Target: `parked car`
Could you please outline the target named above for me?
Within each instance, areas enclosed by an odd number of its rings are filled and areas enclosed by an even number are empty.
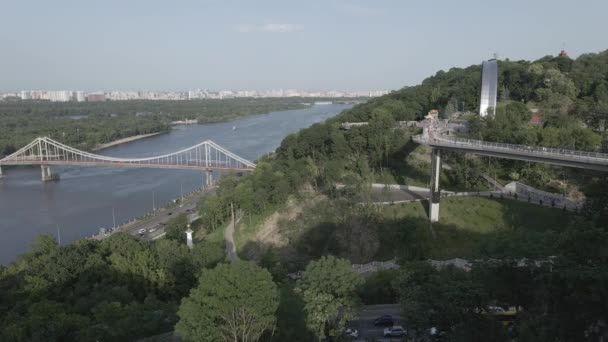
[[[501,314],[505,313],[505,309],[499,306],[488,306],[487,309],[488,312],[494,314]]]
[[[347,337],[358,338],[358,330],[354,328],[347,328],[345,331],[345,336]]]
[[[406,335],[407,331],[401,326],[393,326],[391,327],[385,328],[384,331],[383,336],[386,337],[401,337]]]
[[[140,236],[146,233],[146,229],[144,228],[140,228],[138,232]]]
[[[437,327],[431,327],[429,330],[429,335],[432,341],[439,341],[443,340],[447,338],[447,333],[439,328]]]
[[[391,315],[382,315],[374,320],[374,325],[377,326],[393,326],[394,322],[394,321]]]
[[[154,227],[150,228],[149,232],[153,232],[157,230],[157,227]]]

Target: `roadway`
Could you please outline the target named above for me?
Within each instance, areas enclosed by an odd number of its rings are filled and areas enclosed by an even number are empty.
[[[116,231],[129,234],[146,241],[152,241],[164,236],[166,224],[173,218],[181,214],[192,214],[197,212],[197,204],[201,197],[215,190],[214,188],[203,190],[203,193],[198,192],[184,198],[184,202],[180,205],[168,208],[159,208],[153,215],[121,227]],[[109,237],[112,234],[108,234],[101,236],[96,236],[97,239],[101,239]],[[145,233],[141,234],[138,232],[143,229]]]
[[[385,327],[378,327],[374,326],[374,320],[382,315],[391,315],[394,321],[394,325],[400,325],[406,329],[408,328],[403,321],[401,314],[401,307],[397,304],[384,304],[380,305],[367,305],[362,307],[355,315],[356,318],[350,321],[348,326],[358,329],[360,336],[352,341],[366,341],[370,340],[377,341],[405,341],[405,338],[384,338],[383,333]]]

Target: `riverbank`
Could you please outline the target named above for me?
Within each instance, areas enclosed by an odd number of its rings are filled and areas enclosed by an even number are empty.
[[[156,132],[158,133],[153,133],[133,136],[120,139],[112,141],[112,142],[97,145],[96,147],[91,150],[94,151],[98,151],[114,146],[143,139],[147,138],[161,134],[166,132]]]

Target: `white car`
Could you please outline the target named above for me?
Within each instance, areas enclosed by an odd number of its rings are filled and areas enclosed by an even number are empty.
[[[497,314],[501,314],[505,313],[505,311],[502,307],[498,306],[488,306],[487,308],[489,313]]]
[[[142,235],[146,233],[146,229],[144,228],[140,229],[139,229],[138,233],[140,234],[138,235]]]
[[[407,331],[401,326],[392,326],[394,327],[385,328],[384,331],[383,336],[386,337],[401,337],[407,334]]]
[[[345,331],[345,336],[347,337],[358,338],[358,330],[354,328],[347,328]]]

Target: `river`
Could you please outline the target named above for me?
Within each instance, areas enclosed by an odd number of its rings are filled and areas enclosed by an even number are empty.
[[[121,168],[109,167],[53,167],[52,171],[60,174],[61,181],[44,183],[40,179],[40,167],[4,167],[5,177],[0,180],[0,263],[5,264],[12,262],[18,254],[23,253],[39,234],[60,235],[62,245],[97,233],[101,227],[113,227],[113,213],[118,225],[151,211],[154,205],[158,206],[180,197],[182,192],[188,193],[203,185],[203,172],[187,170]],[[210,124],[178,126],[169,133],[101,150],[98,154],[117,157],[146,157],[173,152],[209,139],[242,157],[252,161],[264,154],[275,150],[285,136],[300,129],[333,116],[352,105],[333,104],[313,106],[306,109],[283,111],[257,115],[234,121]]]

